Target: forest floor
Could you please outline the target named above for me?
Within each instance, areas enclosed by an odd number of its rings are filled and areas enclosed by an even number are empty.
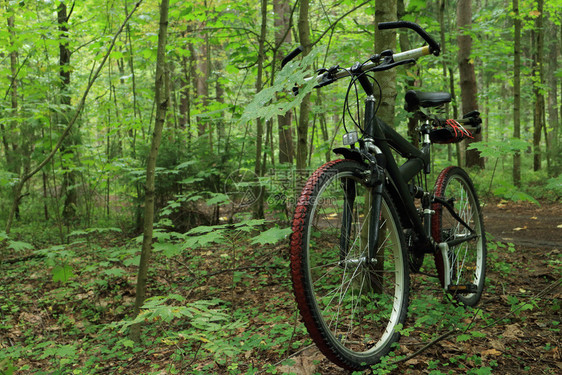
[[[127,339],[126,330],[111,324],[126,320],[133,303],[136,267],[126,259],[136,252],[121,235],[101,232],[96,238],[53,247],[37,258],[37,251],[25,250],[0,264],[0,374],[242,374],[281,373],[330,375],[347,373],[327,361],[311,342],[298,316],[290,285],[286,243],[259,246],[234,235],[220,245],[207,245],[180,256],[169,257],[161,255],[167,248],[156,253],[151,274],[149,296],[175,294],[169,300],[177,306],[168,310],[156,301],[153,319],[145,318],[144,341],[140,346]],[[456,306],[444,298],[435,279],[422,275],[412,275],[408,335],[403,335],[391,363],[400,356],[410,355],[445,333],[452,332],[408,360],[381,367],[373,373],[412,374],[560,374],[562,370],[562,336],[560,332],[562,317],[562,208],[560,204],[546,203],[537,204],[502,202],[487,203],[484,209],[485,230],[489,233],[487,285],[479,305],[474,310]],[[190,318],[179,317],[185,304],[196,314]],[[210,318],[197,324],[197,317],[210,312]],[[198,301],[210,301],[209,306],[197,305]],[[432,320],[417,324],[429,316]],[[67,281],[60,272],[70,275]]]

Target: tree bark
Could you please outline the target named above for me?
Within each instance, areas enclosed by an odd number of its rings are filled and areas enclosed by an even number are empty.
[[[57,18],[60,35],[59,36],[59,57],[60,103],[62,107],[60,112],[57,116],[59,125],[67,126],[70,117],[71,103],[70,87],[71,77],[70,62],[71,52],[68,46],[68,20],[70,16],[66,4],[61,1],[57,9]],[[77,203],[78,196],[76,186],[77,173],[72,165],[66,165],[67,162],[71,164],[76,160],[75,155],[76,147],[78,143],[78,132],[73,127],[62,145],[60,150],[65,160],[62,167],[65,171],[62,184],[64,195],[63,218],[65,222],[70,223],[76,219]],[[74,2],[70,12],[72,13]]]
[[[410,140],[415,147],[418,147],[419,142],[418,119],[414,116],[410,116],[408,119],[408,131],[407,133]],[[399,42],[401,51],[406,51],[411,49],[411,44],[408,37],[408,33],[400,33],[399,38]],[[409,75],[406,79],[406,90],[414,88],[418,82],[416,80],[419,70],[415,70],[413,75]],[[397,12],[399,20],[403,19],[406,14],[404,0],[397,0]],[[441,22],[441,29],[443,30],[444,25]],[[442,76],[445,77],[446,73]],[[442,47],[443,49],[443,42]]]
[[[390,49],[394,51],[396,47],[396,31],[392,30],[379,30],[376,26],[379,22],[396,21],[397,17],[397,4],[396,0],[375,1],[375,53],[379,53],[385,50]],[[396,85],[396,69],[392,69],[374,75],[382,88],[382,96],[380,99],[380,106],[376,115],[390,126],[394,125],[396,94],[397,96]]]
[[[196,80],[196,85],[197,95],[199,102],[198,104],[204,108],[208,105],[209,97],[209,87],[210,61],[209,40],[209,36],[207,32],[198,33],[202,43],[197,50],[197,69],[195,78]],[[207,131],[210,139],[212,133],[211,129],[208,129],[208,121],[201,117],[197,117],[198,136],[203,136]],[[203,28],[207,25],[203,22],[199,27]],[[207,7],[207,1],[205,1],[205,7]]]
[[[10,122],[10,128],[14,130],[19,129],[19,125],[17,119],[19,110],[18,93],[18,81],[17,77],[18,67],[18,51],[15,47],[16,38],[15,23],[15,19],[13,13],[8,16],[7,23],[9,36],[10,50],[9,58],[10,60],[10,79],[11,83],[10,88],[10,116],[12,119]],[[21,161],[22,157],[18,156],[18,151],[20,154],[24,151],[18,149],[18,145],[15,140],[21,137],[23,142],[26,138],[20,134],[9,134],[2,121],[1,125],[2,137],[8,170],[16,175],[21,174]],[[13,197],[15,206],[15,215],[18,220],[20,216],[19,205],[21,197],[21,189],[17,190],[17,185],[12,188]],[[14,12],[7,0],[6,5],[9,12]]]
[[[273,4],[275,16],[274,22],[275,30],[275,38],[276,46],[279,46],[276,58],[279,62],[283,60],[286,49],[281,47],[284,44],[290,44],[292,40],[290,29],[290,3],[284,0],[274,0]],[[281,115],[277,117],[278,123],[279,151],[278,159],[280,164],[287,163],[293,163],[294,155],[292,117],[292,112],[288,111],[285,115]]]
[[[261,27],[258,45],[257,75],[256,84],[256,93],[260,92],[263,86],[263,69],[265,49],[265,41],[267,29],[267,0],[261,0]],[[264,132],[263,122],[261,118],[257,118],[256,150],[256,154],[254,174],[259,177],[263,176],[262,169],[262,160],[261,162],[263,144]],[[253,206],[253,217],[259,219],[264,218],[264,197],[262,185],[258,185],[254,187],[254,196],[256,200]]]
[[[513,91],[514,89],[513,122],[514,124],[513,137],[520,140],[521,134],[520,109],[521,105],[521,26],[521,22],[519,10],[519,0],[513,0],[514,24],[514,67],[513,74],[514,84]],[[514,186],[521,187],[521,155],[519,151],[515,151],[513,158],[513,168],[512,175]]]
[[[535,50],[533,56],[533,76],[534,82],[533,89],[534,99],[533,134],[533,168],[536,172],[541,169],[541,133],[544,126],[544,96],[542,93],[542,86],[544,81],[543,74],[543,49],[544,44],[543,29],[543,14],[544,0],[537,0],[537,8],[538,14],[535,23],[535,28],[532,33],[535,41]]]
[[[297,171],[306,169],[307,159],[308,129],[310,109],[310,94],[305,96],[300,106],[300,112],[297,130],[297,141],[296,164]],[[311,50],[310,30],[309,19],[309,0],[301,0],[299,4],[298,30],[300,43],[303,48],[303,57],[309,54]]]
[[[459,29],[458,44],[459,48],[458,55],[458,59],[460,78],[462,109],[464,114],[474,110],[478,110],[477,97],[477,87],[474,67],[470,55],[472,43],[472,37],[466,32],[471,26],[472,13],[471,4],[471,0],[459,0],[457,10],[457,22]],[[480,157],[480,151],[472,149],[466,151],[466,166],[470,167],[477,166],[484,169],[484,159]],[[467,143],[477,142],[482,140],[482,135],[478,134]]]
[[[148,156],[146,173],[144,225],[143,241],[136,288],[136,296],[134,308],[134,315],[137,316],[145,300],[148,269],[152,250],[155,190],[155,173],[156,163],[168,106],[169,102],[168,93],[169,80],[166,59],[166,52],[168,21],[168,16],[169,0],[162,0],[160,7],[160,22],[158,40],[155,85],[155,92],[156,114],[151,149]],[[140,341],[140,325],[137,324],[131,327],[131,339],[135,341]]]

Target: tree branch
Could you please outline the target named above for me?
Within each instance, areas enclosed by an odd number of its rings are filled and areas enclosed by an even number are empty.
[[[311,48],[312,47],[318,43],[328,32],[332,29],[344,18],[358,9],[371,2],[370,0],[367,0],[353,8],[341,16],[337,19],[311,44]]]

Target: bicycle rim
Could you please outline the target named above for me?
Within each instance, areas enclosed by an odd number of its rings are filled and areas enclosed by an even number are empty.
[[[486,243],[482,217],[477,196],[469,176],[461,169],[457,167],[451,167],[441,172],[436,184],[435,194],[453,204],[455,213],[470,227],[474,230],[477,237],[450,248],[447,255],[449,264],[448,278],[451,287],[444,285],[446,279],[442,254],[436,255],[436,264],[442,285],[450,291],[456,299],[470,306],[476,305],[480,298],[484,286],[486,251]],[[434,215],[433,228],[433,234],[436,241],[441,242],[466,238],[471,235],[470,231],[445,208],[439,204]],[[458,290],[458,286],[471,286],[476,289],[471,292],[463,292]]]
[[[404,241],[397,215],[388,195],[384,194],[380,216],[381,228],[375,261],[367,263],[367,230],[372,213],[370,207],[371,193],[361,182],[362,165],[356,162],[339,160],[321,168],[309,179],[297,206],[293,226],[291,253],[291,267],[296,298],[306,327],[319,348],[331,360],[341,366],[350,369],[361,369],[377,362],[390,350],[392,344],[398,340],[397,326],[405,321],[409,283]]]

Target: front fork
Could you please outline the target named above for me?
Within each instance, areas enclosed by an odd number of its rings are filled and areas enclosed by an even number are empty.
[[[381,223],[382,195],[384,187],[385,177],[384,167],[385,161],[384,156],[372,140],[368,139],[364,141],[365,154],[365,158],[369,160],[369,171],[366,177],[366,185],[370,187],[370,207],[371,213],[369,221],[368,236],[368,255],[366,260],[368,264],[375,264],[377,261],[377,246],[379,239]]]

